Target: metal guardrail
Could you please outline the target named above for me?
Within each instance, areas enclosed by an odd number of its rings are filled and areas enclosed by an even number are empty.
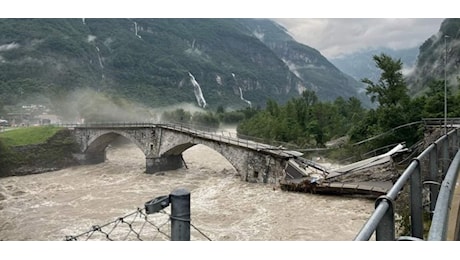
[[[441,188],[438,197],[432,221],[428,235],[428,240],[433,241],[442,241],[447,240],[447,234],[449,221],[449,217],[453,196],[460,167],[460,151],[458,151],[455,156],[441,185]],[[458,234],[455,234],[455,239],[459,240],[458,239]]]
[[[384,195],[378,198],[375,203],[375,209],[373,213],[354,239],[356,241],[365,241],[370,239],[374,233],[377,241],[388,240],[386,241],[401,240],[424,240],[424,216],[423,185],[429,185],[429,204],[430,213],[433,213],[428,240],[445,240],[445,234],[447,227],[446,215],[450,211],[451,200],[453,193],[452,184],[456,182],[457,174],[460,162],[460,155],[457,154],[448,168],[449,163],[452,159],[454,154],[458,149],[459,133],[459,129],[454,129],[441,137],[423,151],[418,157],[413,159],[409,165],[397,180],[391,189]],[[411,236],[404,236],[396,239],[396,228],[394,203],[405,186],[409,182],[410,188],[410,220]],[[442,179],[443,183],[441,189],[439,184],[438,179]],[[422,168],[422,163],[427,163],[428,167]],[[422,180],[425,175],[426,179]]]
[[[426,126],[444,126],[445,124],[449,127],[451,127],[455,125],[460,125],[460,118],[446,118],[448,119],[442,118],[423,118],[422,120]]]

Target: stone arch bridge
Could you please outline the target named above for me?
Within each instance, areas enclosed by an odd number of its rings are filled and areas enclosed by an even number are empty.
[[[106,157],[105,151],[108,145],[119,136],[127,138],[143,151],[146,159],[146,173],[153,173],[181,168],[186,165],[181,154],[189,148],[197,144],[203,144],[218,152],[228,160],[233,166],[242,180],[251,182],[275,183],[281,178],[290,158],[299,157],[302,153],[234,137],[226,137],[217,133],[198,130],[174,124],[131,123],[129,124],[97,124],[75,125],[70,127],[80,148],[81,153],[73,155],[83,164],[94,164],[104,162]]]

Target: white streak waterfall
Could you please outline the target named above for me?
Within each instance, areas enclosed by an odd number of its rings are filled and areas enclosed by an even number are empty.
[[[252,108],[252,104],[251,101],[245,99],[243,96],[242,88],[238,86],[240,94],[240,99],[248,104],[250,108]],[[232,76],[235,81],[236,82],[237,82],[235,76],[234,72],[233,74],[232,72]]]
[[[194,88],[194,92],[197,102],[200,107],[205,108],[207,104],[205,99],[204,98],[201,88],[197,81],[196,81],[194,76],[189,72],[188,73],[190,77],[190,80]]]
[[[135,31],[135,35],[139,38],[141,39],[141,37],[142,36],[138,35],[138,27],[136,22],[134,22]]]
[[[251,109],[252,105],[251,101],[244,99],[241,87],[239,87],[240,95],[240,99],[248,104]]]
[[[97,51],[98,58],[100,67],[102,68],[100,69],[104,69],[104,67],[101,56],[100,55],[100,51],[98,47],[96,45],[95,47]]]

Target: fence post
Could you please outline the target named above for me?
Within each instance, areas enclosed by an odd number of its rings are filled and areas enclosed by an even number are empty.
[[[434,148],[430,151],[429,156],[429,165],[430,171],[429,176],[430,174],[430,180],[434,182],[435,183],[439,182],[438,177],[438,162],[437,145],[438,144],[434,143]],[[441,185],[432,185],[434,184],[430,185],[430,214],[432,218],[433,214],[438,196],[439,192],[439,186]]]
[[[394,241],[395,239],[395,228],[394,207],[394,203],[392,199],[388,196],[384,195],[378,198],[375,203],[375,208],[377,208],[378,207],[380,203],[384,202],[388,204],[388,208],[385,212],[377,226],[376,231],[376,240],[379,241]]]
[[[449,150],[449,143],[448,136],[447,133],[444,137],[444,139],[442,145],[442,161],[443,159],[442,166],[442,178],[443,180],[445,176],[449,167],[450,163]]]
[[[422,194],[421,171],[421,167],[419,159],[413,159],[417,162],[417,166],[412,173],[410,177],[410,198],[411,226],[412,236],[418,238],[423,239],[423,201]]]
[[[190,241],[190,193],[188,190],[181,188],[175,190],[170,194],[171,212],[171,241]]]

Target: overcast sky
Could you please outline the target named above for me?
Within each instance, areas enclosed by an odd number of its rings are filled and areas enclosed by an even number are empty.
[[[316,19],[274,19],[286,28],[296,40],[320,51],[328,59],[356,51],[362,49],[377,47],[386,47],[394,49],[398,49],[409,48],[419,46],[427,39],[438,32],[441,23],[444,19],[437,18],[417,19],[414,18],[410,19],[395,18],[391,19],[363,18],[344,18],[322,19],[318,18]]]

